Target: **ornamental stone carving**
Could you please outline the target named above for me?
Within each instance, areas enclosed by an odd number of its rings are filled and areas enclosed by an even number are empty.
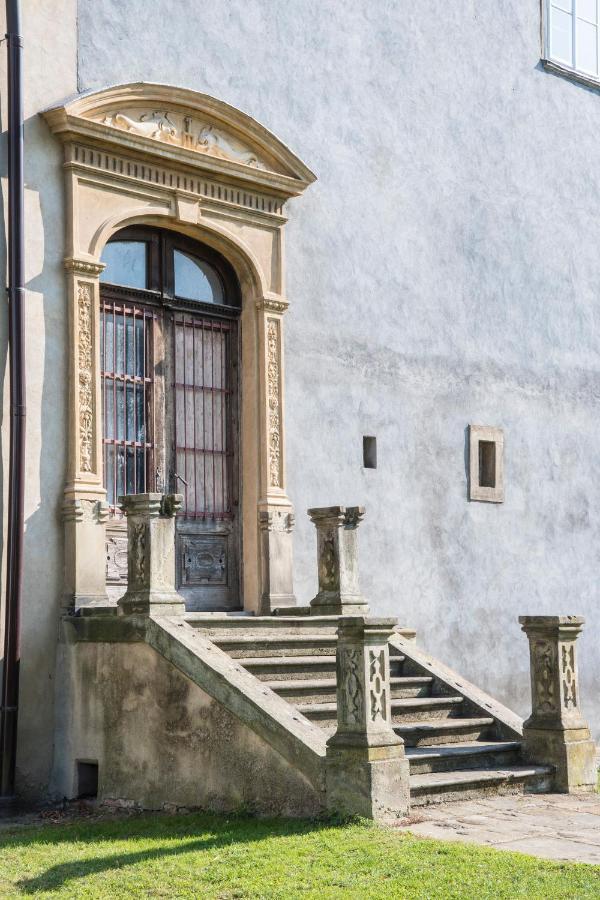
[[[360,591],[358,573],[357,528],[364,515],[364,507],[338,507],[308,509],[308,513],[317,529],[317,546],[319,590],[311,602],[311,613],[319,615],[368,613],[368,604]]]
[[[170,110],[147,110],[133,109],[108,113],[97,119],[104,125],[133,133],[157,141],[181,147],[217,158],[236,162],[249,167],[265,170],[268,168],[263,159],[242,141],[214,123],[200,120],[193,116]]]
[[[271,487],[282,487],[281,442],[281,417],[280,410],[281,396],[280,345],[280,326],[278,320],[269,319],[267,325],[267,375],[269,434],[269,482]]]
[[[93,346],[92,317],[93,285],[87,282],[77,282],[78,339],[78,369],[79,391],[79,427],[80,471],[85,472],[93,472],[93,393],[92,350]]]
[[[523,728],[525,757],[532,762],[554,766],[554,789],[563,792],[593,791],[596,783],[595,748],[587,723],[582,717],[579,705],[576,640],[583,627],[584,619],[576,616],[525,616],[518,619],[529,640],[531,673],[532,713]]]
[[[405,757],[403,740],[394,732],[391,714],[388,640],[397,623],[395,619],[360,616],[344,616],[339,619],[336,661],[338,722],[335,734],[328,740],[326,774],[328,803],[331,808],[346,814],[367,816],[384,821],[396,819],[407,812],[409,803],[409,782],[408,761]]]

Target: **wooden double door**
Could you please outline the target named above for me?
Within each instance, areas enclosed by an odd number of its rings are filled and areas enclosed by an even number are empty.
[[[208,249],[165,232],[139,228],[118,233],[105,251],[107,265],[101,281],[101,336],[104,473],[111,516],[107,531],[107,584],[112,593],[122,593],[126,583],[126,527],[118,508],[118,497],[126,493],[157,491],[182,493],[185,502],[176,522],[177,586],[189,610],[226,610],[240,608],[239,435],[239,287],[226,262]]]

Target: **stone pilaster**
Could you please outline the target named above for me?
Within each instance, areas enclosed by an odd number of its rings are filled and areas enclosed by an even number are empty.
[[[317,529],[318,574],[319,590],[311,602],[311,614],[322,615],[369,614],[369,605],[360,592],[358,570],[357,528],[364,515],[364,507],[335,506],[331,507],[309,509],[308,514]]]
[[[128,552],[128,590],[118,603],[120,614],[145,614],[152,613],[183,614],[186,606],[176,590],[175,553],[175,516],[183,501],[182,495],[172,494],[147,493],[120,497],[119,502],[127,518]]]
[[[589,728],[581,714],[576,641],[585,619],[574,616],[521,616],[519,621],[529,640],[532,702],[532,714],[524,724],[524,757],[533,762],[555,766],[554,790],[569,793],[592,791],[596,786],[595,745],[591,738]]]
[[[294,513],[276,509],[275,510],[259,512],[259,522],[261,546],[261,577],[262,589],[260,615],[270,615],[276,607],[296,606],[296,599],[293,591],[292,568],[292,545],[291,534],[294,524]]]
[[[383,821],[392,821],[406,814],[409,807],[409,763],[405,756],[403,741],[392,728],[388,641],[396,623],[396,619],[359,616],[349,616],[339,620],[337,658],[337,699],[338,721],[337,731],[327,742],[327,803],[330,810],[345,815],[359,815]]]
[[[261,384],[264,416],[262,432],[264,436],[264,453],[261,466],[261,497],[258,514],[260,549],[260,613],[269,614],[277,607],[294,606],[296,602],[293,586],[293,541],[294,511],[286,492],[284,402],[283,314],[289,305],[281,295],[268,295],[257,302],[258,330],[264,364],[264,380]]]
[[[102,483],[102,445],[100,405],[100,375],[99,276],[104,267],[102,263],[70,257],[65,260],[69,298],[70,378],[67,479],[63,505],[63,517],[65,529],[65,597],[67,605],[77,607],[103,605],[107,603],[105,568],[105,524],[109,513],[105,501],[106,492]]]

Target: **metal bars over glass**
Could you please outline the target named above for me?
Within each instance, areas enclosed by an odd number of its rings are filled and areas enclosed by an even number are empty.
[[[194,316],[175,312],[173,320],[173,335],[175,462],[178,479],[184,495],[183,513],[187,519],[228,519],[232,517],[232,471],[233,461],[231,363],[232,342],[235,335],[235,323],[224,319]]]
[[[119,495],[141,493],[155,489],[154,454],[152,419],[154,404],[154,374],[153,355],[156,312],[128,302],[103,300],[101,306],[101,373],[103,425],[103,447],[105,482],[108,502],[113,509],[117,508]]]

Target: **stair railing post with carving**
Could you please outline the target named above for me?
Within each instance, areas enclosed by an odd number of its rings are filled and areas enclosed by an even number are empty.
[[[382,821],[393,821],[407,814],[409,807],[409,763],[404,751],[404,743],[392,728],[388,640],[398,622],[394,619],[359,616],[340,618],[336,659],[338,724],[336,733],[328,740],[326,766],[327,804],[330,811],[345,815],[358,815]]]
[[[176,589],[175,552],[175,517],[182,504],[183,497],[179,494],[146,493],[119,497],[119,503],[127,518],[128,554],[128,589],[118,604],[120,614],[147,614],[151,613],[175,615],[185,613],[185,604]]]
[[[357,528],[365,513],[364,508],[359,506],[348,507],[342,506],[308,509],[308,515],[317,528],[318,576],[319,590],[311,602],[311,613],[318,615],[342,615],[369,614],[369,604],[360,592],[358,572],[358,559]]]
[[[585,620],[576,616],[521,616],[519,621],[529,640],[531,676],[532,712],[523,727],[524,740],[523,755],[530,762],[555,766],[553,789],[559,792],[572,793],[594,791],[596,784],[595,745],[591,738],[588,725],[581,715],[576,642]]]

